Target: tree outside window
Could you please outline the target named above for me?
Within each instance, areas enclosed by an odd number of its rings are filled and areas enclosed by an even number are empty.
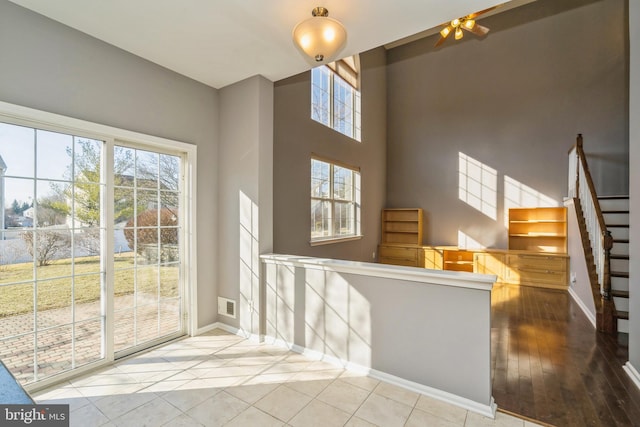
[[[311,241],[315,242],[345,238],[354,237],[360,235],[360,174],[356,169],[316,159],[311,159]]]
[[[318,122],[358,141],[361,141],[360,107],[360,93],[325,65],[312,69],[311,80],[311,118]]]

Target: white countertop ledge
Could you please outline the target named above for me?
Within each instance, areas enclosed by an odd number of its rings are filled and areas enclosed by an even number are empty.
[[[497,275],[490,275],[474,273],[428,269],[424,268],[399,266],[394,265],[323,258],[278,254],[264,254],[260,256],[264,263],[306,268],[336,272],[416,282],[422,283],[490,291],[497,279]]]

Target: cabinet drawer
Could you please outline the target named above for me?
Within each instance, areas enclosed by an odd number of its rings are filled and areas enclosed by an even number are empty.
[[[417,266],[417,262],[415,260],[411,260],[398,258],[380,257],[379,262],[385,264],[404,266],[408,266],[415,267]]]
[[[561,287],[566,287],[567,283],[567,273],[564,271],[544,270],[532,269],[524,267],[509,267],[507,274],[507,282],[526,284],[543,284]]]
[[[379,254],[381,262],[383,258],[389,258],[402,260],[413,261],[413,265],[417,265],[418,255],[418,248],[387,246],[379,246]]]
[[[566,259],[567,258],[541,255],[508,255],[508,266],[514,268],[521,268],[531,270],[547,270],[563,272],[566,271]]]

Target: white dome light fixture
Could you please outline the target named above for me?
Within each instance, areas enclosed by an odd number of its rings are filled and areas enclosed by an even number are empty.
[[[309,59],[312,64],[317,65],[325,64],[331,62],[335,59],[335,55],[345,46],[347,34],[343,25],[336,20],[328,17],[328,10],[323,7],[315,7],[312,12],[313,17],[299,23],[293,30],[293,40],[295,44]]]

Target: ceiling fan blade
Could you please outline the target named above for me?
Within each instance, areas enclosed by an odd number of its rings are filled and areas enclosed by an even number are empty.
[[[435,45],[434,47],[437,47],[442,44],[454,28],[450,25],[445,26],[440,32],[441,37]]]
[[[490,30],[489,28],[483,26],[476,23],[473,28],[470,29],[464,26],[462,26],[462,28],[476,35],[481,37],[487,34]]]
[[[442,36],[441,36],[439,40],[438,40],[434,46],[435,47],[437,47],[441,45],[446,39],[446,37]]]

